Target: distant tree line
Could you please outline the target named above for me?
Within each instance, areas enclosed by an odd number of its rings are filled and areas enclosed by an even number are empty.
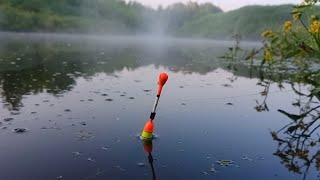
[[[102,32],[116,32],[123,33],[142,32],[154,30],[155,22],[168,22],[161,27],[168,31],[172,31],[183,26],[185,22],[193,20],[195,18],[211,13],[222,12],[219,8],[209,3],[205,4],[192,3],[184,4],[181,3],[175,4],[165,9],[160,8],[156,10],[146,7],[136,2],[128,2],[117,0],[29,0],[0,0],[0,27],[2,31],[68,31],[89,32],[93,31]]]
[[[6,31],[29,32],[67,32],[90,33],[110,33],[125,34],[154,33],[178,36],[219,38],[230,37],[234,34],[240,33],[246,38],[253,38],[260,37],[260,33],[267,27],[277,27],[289,18],[289,13],[293,7],[289,5],[279,6],[252,6],[243,8],[229,12],[224,12],[218,7],[210,3],[199,4],[197,2],[179,3],[174,4],[165,8],[160,6],[156,9],[146,7],[139,3],[135,2],[126,2],[122,0],[0,0],[0,31]]]

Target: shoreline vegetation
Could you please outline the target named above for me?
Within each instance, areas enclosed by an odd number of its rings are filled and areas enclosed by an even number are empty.
[[[186,4],[178,3],[172,5],[165,8],[152,9],[135,2],[127,2],[116,0],[63,0],[59,1],[41,0],[0,0],[0,31],[19,32],[66,33],[103,34],[128,35],[150,34],[180,37],[223,39],[232,39],[233,34],[240,34],[243,39],[256,40],[260,39],[260,34],[267,28],[271,28],[275,30],[285,21],[291,18],[290,13],[294,5],[266,6],[248,6],[232,11],[224,12],[218,7],[210,3],[201,4],[194,2],[190,2]],[[317,6],[316,10],[320,10]]]

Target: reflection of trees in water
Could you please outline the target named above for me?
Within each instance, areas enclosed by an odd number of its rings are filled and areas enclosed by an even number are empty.
[[[270,86],[273,82],[277,82],[280,89],[284,88],[281,83],[285,81],[291,85],[291,90],[299,97],[291,105],[299,109],[296,113],[289,112],[283,109],[277,110],[291,120],[290,122],[276,131],[272,131],[271,135],[274,141],[278,143],[277,149],[274,153],[281,161],[281,162],[289,171],[303,175],[303,179],[306,179],[311,168],[314,168],[319,171],[320,169],[320,152],[319,148],[320,144],[320,136],[317,132],[320,127],[320,100],[319,92],[315,90],[319,87],[319,81],[316,80],[312,74],[316,75],[320,72],[314,71],[305,71],[305,69],[301,71],[296,71],[293,73],[284,75],[280,73],[274,73],[274,71],[270,71],[266,73],[261,73],[261,82],[257,83],[263,87],[261,94],[263,98],[262,102],[257,102],[257,106],[255,108],[258,112],[265,111],[269,111],[267,104],[267,100],[269,93]],[[307,90],[307,93],[303,92]]]
[[[139,67],[153,64],[157,67],[162,66],[168,67],[171,71],[187,73],[197,73],[204,74],[222,66],[215,58],[223,48],[202,47],[170,45],[151,47],[147,44],[113,44],[85,41],[73,42],[75,41],[50,40],[48,41],[40,39],[36,40],[30,39],[20,40],[10,39],[1,43],[0,48],[0,85],[2,89],[2,95],[6,102],[10,104],[11,109],[19,109],[23,95],[32,93],[36,94],[45,91],[54,95],[58,95],[64,92],[72,89],[76,82],[76,78],[81,77],[88,78],[100,72],[111,74],[124,69],[134,69]],[[246,68],[241,68],[244,70],[238,72],[246,72]]]
[[[3,73],[0,73],[1,82],[2,86],[2,96],[5,97],[5,101],[9,103],[12,109],[16,109],[22,105],[21,102],[23,95],[32,93],[36,94],[44,91],[44,89],[47,89],[47,92],[54,94],[58,94],[65,90],[71,90],[70,84],[74,84],[74,80],[68,76],[62,77],[57,77],[57,74],[52,73],[47,70],[41,65],[40,65],[33,68],[24,70],[17,71],[11,71]]]
[[[6,47],[2,48],[0,67],[0,82],[2,90],[2,95],[5,99],[6,102],[10,104],[11,109],[17,109],[22,105],[21,102],[22,96],[26,94],[43,92],[44,90],[49,93],[56,95],[71,90],[75,82],[75,78],[80,77],[89,77],[93,75],[97,72],[101,72],[111,73],[116,70],[126,67],[134,67],[134,64],[125,62],[127,58],[124,56],[118,57],[123,61],[116,61],[111,64],[101,57],[102,54],[77,50],[70,48],[67,50],[63,49],[68,47],[66,46],[59,46],[52,44],[48,45],[44,43],[43,44],[33,43],[22,47],[20,42],[16,44],[9,43]]]
[[[308,172],[310,168],[314,164],[317,170],[320,170],[320,152],[319,147],[320,143],[319,138],[319,134],[316,133],[320,126],[320,107],[318,98],[311,94],[304,94],[298,91],[299,99],[292,105],[299,107],[299,113],[291,113],[281,109],[277,110],[289,118],[291,122],[286,125],[277,131],[270,132],[273,138],[278,144],[277,152],[273,153],[281,159],[281,163],[285,165],[288,169],[288,170],[296,173],[303,174],[303,179],[306,179]]]
[[[271,84],[277,84],[281,92],[284,88],[283,83],[291,84],[291,90],[299,97],[297,101],[292,103],[292,105],[299,108],[299,112],[295,113],[291,113],[282,109],[277,110],[292,121],[276,131],[271,132],[272,138],[279,144],[274,155],[279,157],[282,163],[288,170],[299,174],[303,174],[303,179],[306,179],[310,169],[314,167],[320,172],[320,135],[316,133],[320,126],[320,69],[317,59],[304,58],[280,59],[275,60],[268,63],[265,62],[265,57],[260,57],[263,61],[256,60],[263,48],[258,49],[254,49],[250,52],[243,51],[239,46],[237,39],[235,45],[228,50],[222,58],[230,64],[226,67],[235,74],[239,74],[239,62],[244,61],[249,65],[249,77],[258,77],[261,81],[257,85],[261,86],[263,90],[259,93],[263,97],[261,101],[256,101],[256,106],[254,107],[257,112],[262,112],[269,111],[268,102],[268,98],[271,94],[270,89]],[[308,93],[304,93],[300,90],[302,86]],[[238,51],[242,51],[241,55],[239,55]],[[296,88],[297,84],[300,88]]]

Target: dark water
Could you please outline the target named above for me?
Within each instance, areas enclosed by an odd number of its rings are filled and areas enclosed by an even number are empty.
[[[218,58],[229,44],[224,42],[156,40],[150,39],[139,40],[122,38],[113,39],[96,37],[42,36],[6,34],[0,37],[0,99],[2,103],[0,110],[1,121],[0,134],[0,179],[14,180],[39,179],[152,179],[153,177],[147,154],[144,150],[143,144],[137,136],[149,116],[154,100],[156,85],[156,78],[159,72],[166,71],[170,77],[161,98],[155,123],[158,138],[153,141],[153,163],[156,179],[282,179],[319,179],[316,168],[320,165],[318,156],[314,156],[312,161],[305,163],[306,159],[317,153],[318,145],[312,146],[306,151],[295,157],[291,147],[271,136],[271,132],[280,130],[278,136],[290,138],[281,128],[292,122],[284,113],[280,113],[277,109],[298,114],[304,106],[303,101],[310,106],[315,106],[317,102],[307,102],[293,90],[289,83],[284,83],[281,89],[275,82],[265,87],[259,85],[258,74],[249,70],[248,66],[238,65],[235,71],[230,72],[228,63]],[[308,85],[293,85],[302,92],[308,92]],[[17,133],[13,131],[17,128],[25,128],[25,132]],[[292,104],[300,99],[300,106]],[[307,158],[303,153],[308,153]]]

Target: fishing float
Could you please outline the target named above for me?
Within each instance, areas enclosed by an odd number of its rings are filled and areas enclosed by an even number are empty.
[[[158,86],[157,93],[154,105],[153,104],[153,108],[151,112],[149,120],[146,123],[142,131],[141,135],[141,139],[144,140],[152,140],[153,136],[154,128],[154,120],[156,115],[156,111],[159,101],[162,91],[162,90],[168,79],[168,74],[164,72],[161,72],[158,78]]]

